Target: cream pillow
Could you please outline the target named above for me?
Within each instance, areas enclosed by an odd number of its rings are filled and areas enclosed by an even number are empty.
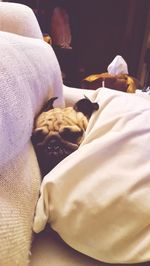
[[[93,93],[100,106],[99,111],[95,112],[90,120],[84,141],[78,150],[65,159],[50,172],[44,179],[41,186],[41,194],[37,204],[36,213],[34,221],[34,231],[37,232],[43,230],[47,222],[60,235],[65,242],[75,249],[89,256],[104,262],[115,263],[136,263],[150,260],[150,182],[150,96],[145,97],[133,94],[129,94],[102,88]]]

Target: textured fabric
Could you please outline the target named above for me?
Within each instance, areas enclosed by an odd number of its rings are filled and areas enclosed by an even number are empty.
[[[20,153],[15,157],[5,166],[0,168],[0,266],[27,266],[29,261],[30,249],[32,237],[32,224],[34,213],[35,205],[38,198],[38,195],[40,183],[40,173],[35,154],[31,143],[29,141],[22,149]]]
[[[21,150],[23,145],[28,142],[29,138],[31,137],[34,117],[37,114],[44,103],[50,97],[59,95],[58,100],[55,101],[55,105],[63,105],[62,92],[62,83],[60,69],[52,48],[42,40],[24,37],[10,33],[0,32],[0,56],[1,60],[0,69],[0,122],[1,133],[0,144],[1,149],[0,154],[0,166],[4,164]]]
[[[0,266],[27,266],[29,261],[30,247],[32,239],[32,225],[35,206],[38,198],[40,182],[40,172],[36,157],[30,139],[32,132],[34,119],[43,105],[50,97],[59,96],[58,100],[55,103],[56,106],[64,106],[62,91],[62,82],[60,69],[55,55],[51,47],[41,39],[32,38],[30,36],[40,38],[41,33],[32,11],[26,7],[20,5],[8,3],[0,3],[0,29],[15,32],[15,30],[18,34],[0,31],[0,121],[0,127],[1,131],[0,144],[0,239]],[[17,24],[22,16],[22,23],[27,22],[28,26],[27,28]],[[30,38],[19,35],[28,35],[28,29]],[[9,21],[9,15],[12,15],[13,19]],[[34,20],[35,24],[31,25]]]
[[[85,138],[80,148],[64,160],[58,165],[44,178],[41,188],[41,195],[38,201],[34,223],[34,231],[38,232],[42,230],[47,222],[52,226],[68,244],[77,250],[101,261],[112,263],[130,263],[150,261],[150,233],[149,229],[150,223],[150,169],[149,164],[150,144],[150,97],[145,98],[134,94],[133,95],[102,88],[93,93],[95,100],[99,102],[100,108],[90,119]]]
[[[0,2],[0,30],[3,31],[14,33],[24,36],[36,38],[41,38],[42,40],[42,34],[35,16],[32,10],[32,9],[25,5],[19,4],[14,3]]]

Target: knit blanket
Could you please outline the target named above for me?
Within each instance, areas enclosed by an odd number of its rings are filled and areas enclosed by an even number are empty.
[[[32,133],[34,118],[39,112],[44,103],[51,97],[58,96],[58,100],[55,101],[55,106],[63,106],[62,87],[62,82],[60,70],[56,57],[51,47],[41,39],[36,39],[20,36],[16,34],[4,32],[0,32],[0,56],[1,60],[0,67],[0,127],[1,131],[0,144],[0,232],[0,266],[23,266],[28,265],[28,259],[32,236],[32,224],[36,202],[38,197],[40,181],[40,173],[36,157],[32,146],[30,142],[30,138]]]
[[[57,105],[62,104],[62,85],[61,81],[60,70],[52,48],[43,41],[42,40],[23,37],[9,33],[0,32],[0,56],[1,60],[0,69],[0,126],[1,130],[0,147],[0,167],[19,153],[24,145],[30,138],[32,131],[34,117],[35,117],[46,100],[52,96],[59,96],[55,104]]]

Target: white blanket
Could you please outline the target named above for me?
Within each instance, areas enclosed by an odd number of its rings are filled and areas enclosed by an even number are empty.
[[[37,232],[43,230],[47,222],[51,225],[68,244],[77,250],[101,261],[112,263],[129,263],[142,262],[150,260],[150,150],[150,96],[144,97],[139,95],[131,94],[110,90],[105,88],[102,88],[93,93],[93,98],[100,103],[100,110],[95,112],[90,120],[84,141],[80,148],[64,160],[58,165],[45,177],[41,186],[41,194],[37,205],[34,223],[34,231]]]

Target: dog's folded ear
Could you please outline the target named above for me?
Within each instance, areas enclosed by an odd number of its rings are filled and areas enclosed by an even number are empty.
[[[45,112],[49,111],[49,110],[54,108],[53,105],[54,101],[59,97],[53,97],[49,99],[42,109],[41,112]]]
[[[78,112],[82,112],[88,119],[90,118],[93,112],[99,109],[99,104],[94,102],[92,102],[86,97],[80,100],[74,105],[74,109]]]

